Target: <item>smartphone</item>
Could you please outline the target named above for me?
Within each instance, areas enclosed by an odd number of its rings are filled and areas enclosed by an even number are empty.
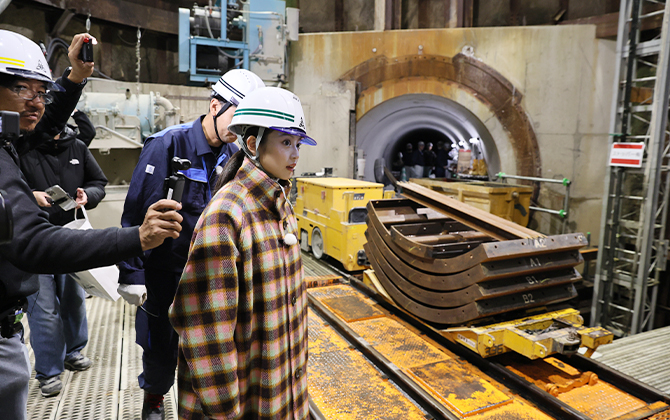
[[[84,62],[93,62],[93,42],[91,38],[84,38],[82,46],[78,58]]]
[[[61,207],[65,211],[67,211],[75,209],[77,205],[76,201],[64,190],[58,185],[55,185],[51,187],[46,189],[45,191],[53,201],[57,205]]]

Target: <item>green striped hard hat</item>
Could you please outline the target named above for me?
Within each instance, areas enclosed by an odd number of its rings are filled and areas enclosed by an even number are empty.
[[[238,105],[228,130],[241,136],[247,128],[251,126],[271,129],[302,137],[302,144],[316,145],[316,141],[306,134],[306,124],[302,107],[299,98],[290,91],[275,87],[266,87],[257,89],[247,95]]]

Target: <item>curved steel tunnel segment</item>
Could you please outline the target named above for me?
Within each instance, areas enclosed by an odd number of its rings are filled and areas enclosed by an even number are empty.
[[[422,94],[407,94],[386,101],[366,113],[358,122],[356,128],[356,142],[359,153],[364,152],[366,157],[365,180],[374,181],[374,161],[379,158],[384,158],[387,166],[390,166],[399,151],[403,151],[406,143],[411,142],[415,146],[418,141],[431,142],[436,145],[438,141],[457,143],[462,140],[467,141],[476,136],[482,140],[485,158],[489,169],[489,174],[496,174],[500,169],[500,160],[494,140],[488,130],[480,120],[463,106],[451,100],[434,95]]]

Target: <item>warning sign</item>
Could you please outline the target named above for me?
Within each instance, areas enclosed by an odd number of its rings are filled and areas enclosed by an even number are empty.
[[[613,143],[610,155],[609,164],[611,166],[632,167],[641,168],[644,154],[645,144],[641,142],[637,143],[628,142],[626,143]]]

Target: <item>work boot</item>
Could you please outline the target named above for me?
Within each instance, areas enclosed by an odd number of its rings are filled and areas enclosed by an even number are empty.
[[[82,371],[86,370],[91,367],[92,363],[90,359],[78,352],[74,353],[74,354],[64,361],[64,367],[69,370],[74,371]]]
[[[165,420],[164,405],[164,395],[152,394],[145,391],[143,407],[141,417],[142,420]]]
[[[42,378],[38,379],[41,393],[45,397],[49,397],[58,395],[62,389],[62,383],[59,375],[48,378]]]

